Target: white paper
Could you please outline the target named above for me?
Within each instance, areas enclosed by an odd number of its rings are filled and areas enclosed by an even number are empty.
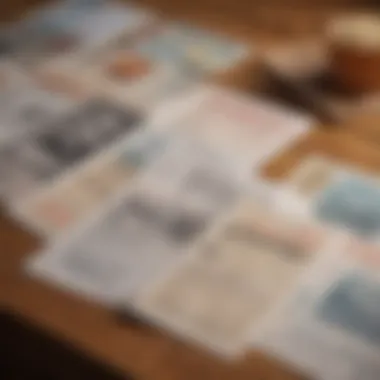
[[[248,344],[253,329],[259,329],[265,315],[291,290],[310,262],[314,260],[318,245],[323,239],[319,231],[290,220],[281,219],[271,208],[271,197],[256,192],[254,196],[241,202],[228,213],[212,232],[195,246],[185,261],[141,292],[134,301],[134,306],[147,319],[178,334],[186,339],[200,343],[220,354],[231,357],[241,354]]]
[[[154,182],[148,183],[141,183],[130,189],[128,188],[98,215],[93,217],[89,225],[85,225],[66,241],[49,248],[35,257],[29,267],[34,274],[48,279],[72,290],[101,302],[112,303],[129,300],[138,289],[181,258],[187,246],[195,240],[213,220],[214,215],[200,205],[183,201],[180,195],[170,191],[160,184]]]
[[[191,136],[196,136],[223,152],[234,160],[239,163],[239,171],[247,177],[271,155],[286,147],[297,138],[308,131],[312,121],[304,116],[275,106],[257,98],[252,98],[214,86],[201,85],[188,92],[184,96],[193,106],[182,117],[180,121],[183,129]]]

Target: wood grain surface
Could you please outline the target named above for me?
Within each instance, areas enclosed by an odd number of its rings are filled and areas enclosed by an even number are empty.
[[[297,142],[287,150],[274,157],[263,166],[262,173],[263,177],[274,180],[279,179],[283,179],[304,160],[314,155],[320,155],[341,163],[367,172],[374,175],[380,175],[380,150],[378,146],[361,137],[341,129],[330,130],[321,128],[312,131],[305,137]]]
[[[164,333],[146,326],[129,322],[120,323],[112,311],[105,309],[48,284],[31,279],[23,273],[23,261],[32,255],[42,244],[38,239],[23,231],[3,211],[0,216],[0,306],[28,318],[30,322],[42,327],[64,341],[68,341],[87,353],[103,360],[116,368],[135,375],[138,380],[221,380],[225,379],[244,380],[292,380],[305,378],[300,374],[296,374],[284,364],[257,352],[250,352],[241,360],[231,363],[224,362],[204,351],[175,340]],[[338,126],[327,129],[314,130],[301,142],[297,143],[286,152],[275,157],[266,166],[263,172],[267,177],[274,178],[282,177],[309,154],[315,152],[320,152],[375,172],[380,171],[380,151],[377,146],[360,134],[364,125],[356,125],[346,129]],[[183,2],[164,0],[143,1],[151,5],[158,2],[158,8],[170,16],[185,15],[189,19],[198,20],[200,24],[208,24],[212,27],[224,25],[225,32],[237,35],[255,44],[255,30],[250,21],[253,9],[248,13],[233,1],[222,0],[188,1]],[[15,1],[2,3],[0,9],[4,21],[22,13],[27,4],[34,5],[39,1]],[[236,74],[235,81],[240,81],[242,86],[249,80],[249,71],[240,75]],[[375,125],[374,119],[370,118],[366,123]],[[322,6],[316,13],[327,12]]]

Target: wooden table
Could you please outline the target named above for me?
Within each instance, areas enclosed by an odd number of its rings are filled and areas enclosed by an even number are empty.
[[[212,380],[235,379],[276,380],[299,379],[304,378],[291,372],[285,365],[256,352],[251,351],[241,360],[231,363],[226,363],[196,347],[190,347],[154,329],[129,322],[120,325],[111,311],[86,301],[51,285],[30,279],[23,272],[23,263],[42,243],[21,229],[3,213],[0,216],[0,305],[7,309],[23,316],[33,323],[52,333],[61,340],[69,342],[90,355],[101,360],[122,371],[135,375],[137,379],[161,380]],[[284,177],[288,171],[312,152],[318,152],[376,172],[380,170],[380,150],[372,143],[359,135],[362,127],[354,126],[350,129],[356,130],[355,134],[338,127],[312,131],[306,138],[284,153],[272,160],[265,168],[263,173],[270,178]],[[189,10],[190,17],[202,19],[201,14],[190,0],[181,12]],[[174,14],[178,13],[173,2],[161,0],[162,9]],[[242,26],[234,31],[252,42],[252,32]],[[218,17],[227,21],[229,14],[220,15],[215,11],[215,20],[210,20],[211,25]],[[233,28],[233,23],[225,28]],[[207,17],[203,17],[203,24]],[[372,124],[374,119],[370,118]]]

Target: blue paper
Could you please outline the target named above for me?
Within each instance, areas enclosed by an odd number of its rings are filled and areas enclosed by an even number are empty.
[[[163,152],[169,141],[167,137],[168,136],[153,134],[147,136],[143,136],[138,140],[133,140],[125,149],[121,157],[121,161],[126,163],[128,165],[132,165],[137,168],[139,168],[145,165],[155,159],[159,155]]]
[[[380,229],[380,187],[368,180],[353,176],[349,178],[334,184],[328,187],[317,200],[315,206],[315,213],[318,218],[348,229],[360,235],[364,236],[371,237],[379,233]]]
[[[153,36],[148,38],[137,46],[138,51],[150,59],[182,66],[188,70],[223,70],[227,69],[245,56],[247,52],[247,48],[241,44],[196,28],[178,24],[173,24]],[[199,52],[196,63],[189,58],[194,51]]]
[[[380,288],[379,283],[370,279],[363,273],[352,273],[341,279],[321,303],[317,308],[316,313],[319,318],[325,322],[341,329],[362,339],[367,340],[376,345],[380,345]]]

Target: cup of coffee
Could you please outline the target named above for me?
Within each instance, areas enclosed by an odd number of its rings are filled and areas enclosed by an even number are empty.
[[[366,14],[356,14],[337,17],[330,21],[328,26],[327,35],[329,42],[329,58],[330,72],[339,85],[346,90],[356,93],[368,93],[380,91],[380,15]]]

